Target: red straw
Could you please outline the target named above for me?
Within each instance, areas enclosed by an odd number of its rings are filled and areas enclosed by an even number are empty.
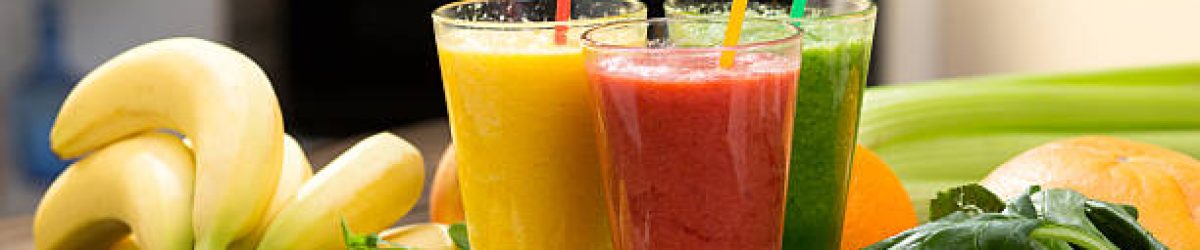
[[[571,0],[557,0],[556,14],[555,21],[561,22],[570,20],[571,12],[570,13],[571,5]],[[566,44],[567,40],[566,31],[567,33],[568,27],[565,25],[556,25],[555,28],[555,43],[559,45]]]

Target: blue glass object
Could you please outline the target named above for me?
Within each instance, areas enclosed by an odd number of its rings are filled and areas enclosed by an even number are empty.
[[[30,67],[22,76],[14,90],[9,92],[9,115],[11,142],[17,164],[34,183],[47,186],[66,166],[67,162],[58,158],[50,149],[49,140],[50,129],[61,104],[73,86],[80,78],[69,70],[62,51],[62,42],[59,24],[60,20],[58,0],[39,0],[38,5],[38,50]]]

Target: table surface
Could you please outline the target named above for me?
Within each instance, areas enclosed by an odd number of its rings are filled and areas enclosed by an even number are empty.
[[[0,250],[33,249],[32,234],[32,216],[17,216],[19,217],[0,218]]]
[[[410,213],[400,220],[397,224],[406,224],[427,221],[429,216],[428,211],[428,192],[439,159],[450,140],[449,129],[446,120],[435,120],[410,125],[390,130],[389,131],[407,140],[422,151],[426,170],[425,184],[421,197]],[[0,218],[0,250],[33,249],[32,234],[32,214],[20,215]],[[301,138],[301,144],[311,149],[307,150],[309,159],[313,166],[323,166],[356,142],[370,135],[369,133],[348,138],[325,140],[315,140],[307,141]],[[316,147],[309,147],[315,143]]]

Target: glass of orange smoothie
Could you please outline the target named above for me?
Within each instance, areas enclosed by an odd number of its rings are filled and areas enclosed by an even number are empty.
[[[439,60],[457,155],[466,221],[472,246],[478,249],[611,249],[599,163],[594,133],[594,111],[589,102],[589,89],[579,37],[588,28],[615,21],[645,19],[646,8],[638,0],[572,0],[570,21],[555,21],[556,7],[554,1],[463,1],[442,6],[433,13]]]

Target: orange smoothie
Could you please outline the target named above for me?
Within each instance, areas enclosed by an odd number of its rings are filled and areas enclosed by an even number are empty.
[[[576,40],[567,45],[553,45],[552,34],[535,34],[542,30],[516,35],[511,32],[462,31],[438,35],[438,51],[457,156],[466,219],[472,247],[479,249],[611,249],[593,122],[595,113],[589,101],[589,86],[583,64],[582,50]]]

